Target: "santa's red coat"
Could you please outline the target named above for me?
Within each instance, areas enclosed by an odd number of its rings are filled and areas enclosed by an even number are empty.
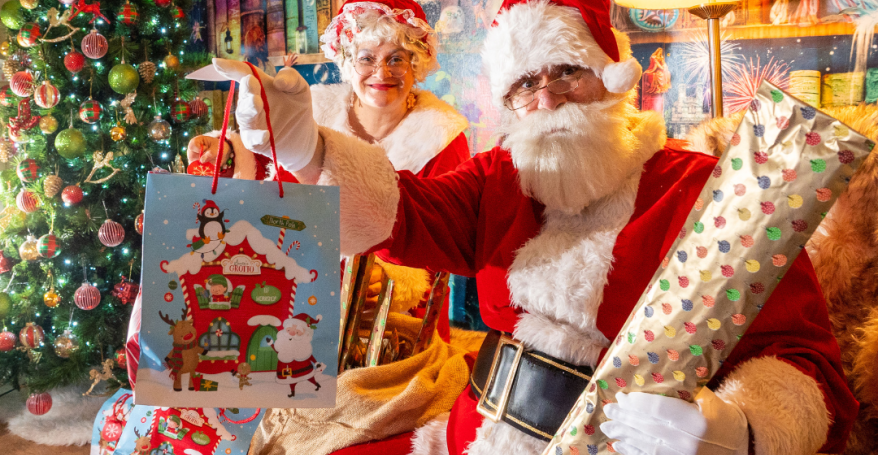
[[[314,364],[317,362],[313,355],[305,360],[295,360],[291,362],[283,362],[278,360],[276,371],[276,375],[278,382],[284,381],[284,383],[297,383],[314,376]]]
[[[397,218],[391,237],[374,249],[387,249],[391,258],[408,266],[429,268],[477,278],[481,316],[489,327],[508,332],[513,332],[520,311],[511,306],[506,277],[517,250],[539,233],[543,223],[544,205],[522,194],[509,153],[498,147],[460,165],[457,170],[434,179],[419,180],[412,172],[399,172],[400,199]],[[823,452],[841,452],[858,409],[858,404],[849,390],[840,363],[840,350],[831,332],[825,303],[807,253],[803,250],[745,335],[734,349],[712,382],[712,388],[746,359],[774,355],[820,383],[832,422]],[[704,154],[683,151],[677,141],[669,140],[666,148],[658,152],[645,164],[636,199],[634,213],[618,237],[613,250],[614,263],[597,317],[597,326],[608,339],[615,338],[681,229],[694,202],[715,166],[718,159]],[[475,398],[467,388],[454,406],[448,428],[450,454],[460,454],[474,438],[483,417],[475,412]]]

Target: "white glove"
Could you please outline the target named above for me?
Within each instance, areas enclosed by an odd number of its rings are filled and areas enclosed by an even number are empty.
[[[677,398],[638,392],[616,394],[617,403],[608,404],[605,408],[605,413],[611,420],[601,424],[600,428],[608,438],[620,440],[612,445],[616,451],[625,455],[642,455],[646,454],[665,455],[748,455],[749,430],[745,415],[737,405],[723,401],[705,386],[697,396],[694,404]]]
[[[290,67],[285,67],[273,78],[257,68],[258,73],[264,87],[269,105],[278,163],[289,171],[298,171],[311,162],[318,140],[317,125],[313,118],[310,89],[307,83],[297,71]],[[213,58],[213,64],[218,72],[229,79],[240,82],[240,90],[237,103],[236,116],[244,146],[257,153],[271,157],[270,141],[261,96],[260,84],[252,74],[250,67],[245,62]]]

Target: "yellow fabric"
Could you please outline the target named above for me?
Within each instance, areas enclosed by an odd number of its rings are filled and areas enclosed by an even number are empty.
[[[406,312],[418,305],[431,286],[429,274],[425,269],[411,268],[388,263],[376,258],[375,262],[394,283],[393,294],[390,311],[398,313]],[[376,295],[380,290],[380,274],[376,276],[377,267],[373,272],[373,276],[370,282],[370,290]]]
[[[337,407],[328,409],[269,409],[252,439],[250,453],[262,455],[324,455],[355,444],[381,439],[418,428],[441,413],[448,412],[468,382],[469,370],[463,357],[468,351],[443,342],[436,333],[428,349],[417,355],[388,365],[346,371],[338,378]],[[388,330],[395,326],[401,338],[415,339],[422,320],[391,312],[388,318]]]

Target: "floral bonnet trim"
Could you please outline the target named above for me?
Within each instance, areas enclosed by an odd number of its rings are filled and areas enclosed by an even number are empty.
[[[355,18],[369,10],[377,10],[384,14],[393,16],[398,23],[410,26],[423,30],[427,33],[419,40],[414,42],[424,48],[429,56],[434,57],[436,54],[437,42],[434,30],[428,23],[421,19],[416,17],[413,11],[409,9],[393,9],[384,4],[375,2],[357,2],[345,4],[341,13],[333,19],[321,37],[323,44],[321,48],[328,59],[335,60],[339,52],[343,52],[341,37],[343,33],[349,42],[353,41],[354,35],[360,32]]]

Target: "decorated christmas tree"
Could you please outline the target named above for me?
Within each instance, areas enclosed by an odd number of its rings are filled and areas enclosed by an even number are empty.
[[[0,217],[0,383],[33,393],[27,407],[36,413],[47,412],[48,391],[58,387],[88,380],[91,369],[110,366],[106,387],[126,384],[124,346],[127,324],[139,280],[142,214],[147,172],[184,172],[183,158],[189,138],[206,129],[208,105],[196,97],[198,85],[183,78],[183,71],[209,63],[209,55],[189,51],[191,30],[186,21],[190,0],[125,1],[13,0],[2,5],[0,16],[11,40],[0,44],[0,53],[6,59],[3,69],[9,84],[0,88],[1,159],[9,168],[0,174],[0,198],[4,207]]]

